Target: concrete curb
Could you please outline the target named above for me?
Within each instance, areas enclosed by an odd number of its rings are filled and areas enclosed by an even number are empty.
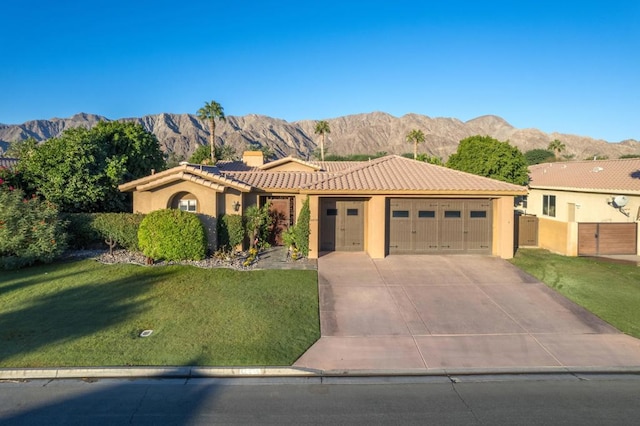
[[[119,378],[123,379],[146,378],[258,378],[262,377],[277,378],[351,378],[355,379],[371,377],[384,378],[447,377],[455,381],[462,381],[465,376],[490,376],[494,378],[526,375],[530,376],[541,375],[575,376],[590,375],[640,375],[640,366],[624,367],[537,367],[515,368],[469,368],[402,370],[329,370],[323,371],[304,368],[286,367],[214,367],[187,366],[183,367],[128,367],[46,368],[36,369],[20,368],[14,369],[0,368],[0,380],[15,380],[105,378]]]

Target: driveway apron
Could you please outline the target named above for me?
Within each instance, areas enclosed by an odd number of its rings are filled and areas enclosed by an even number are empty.
[[[412,371],[430,371],[474,369],[504,371],[571,368],[575,369],[640,368],[640,341],[624,334],[502,259],[486,256],[399,255],[373,260],[363,252],[333,252],[320,257],[318,263],[321,338],[296,362],[294,366],[333,372],[361,370]]]

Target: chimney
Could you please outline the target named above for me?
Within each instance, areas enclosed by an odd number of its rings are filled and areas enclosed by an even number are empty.
[[[263,155],[262,151],[244,151],[243,153],[242,160],[247,166],[252,167],[261,167],[264,163]]]

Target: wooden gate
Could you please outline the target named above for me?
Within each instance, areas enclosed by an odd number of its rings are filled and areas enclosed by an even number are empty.
[[[519,215],[518,220],[517,237],[518,247],[532,246],[537,247],[538,245],[538,217],[530,215]]]
[[[637,254],[637,223],[578,223],[578,256],[613,255],[633,255]]]

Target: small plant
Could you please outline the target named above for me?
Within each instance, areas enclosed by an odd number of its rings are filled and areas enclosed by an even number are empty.
[[[204,259],[207,247],[206,233],[203,225],[196,215],[176,209],[166,209],[152,212],[142,220],[138,233],[139,245],[145,256],[151,259],[164,259],[168,261],[187,260],[199,260]]]
[[[254,205],[247,208],[245,215],[246,217],[246,223],[247,233],[249,234],[250,242],[250,248],[262,248],[266,247],[269,233],[269,228],[272,222],[272,218],[269,211],[270,204],[265,204],[264,206],[260,207]]]

